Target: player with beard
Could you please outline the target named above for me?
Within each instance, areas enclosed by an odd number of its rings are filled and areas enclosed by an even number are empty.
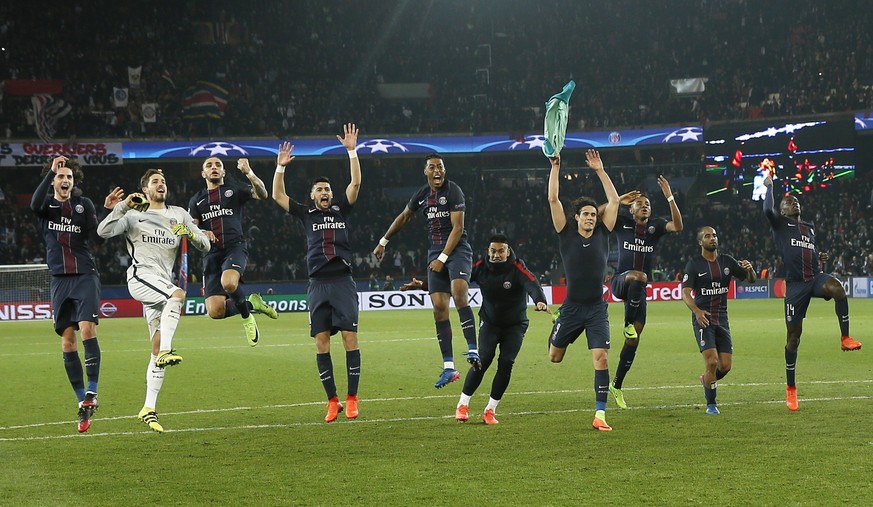
[[[90,243],[103,243],[102,239],[96,234],[97,226],[96,208],[91,200],[74,191],[74,186],[83,182],[83,173],[77,160],[58,155],[45,170],[45,176],[33,194],[31,208],[38,217],[46,247],[46,259],[51,277],[51,297],[55,332],[61,337],[64,366],[78,402],[78,432],[85,432],[90,428],[92,415],[98,408],[97,395],[101,356],[96,330],[99,321],[100,283],[94,259],[89,250]],[[83,376],[83,367],[78,352],[75,330],[79,331],[84,350],[84,372],[87,376],[87,390]],[[122,192],[117,187],[106,199],[106,203]]]
[[[242,208],[250,199],[263,200],[268,198],[268,193],[262,180],[256,176],[247,159],[238,159],[237,167],[248,180],[252,186],[225,183],[226,174],[222,161],[214,156],[205,160],[202,166],[201,175],[206,182],[206,187],[190,199],[188,209],[196,224],[204,230],[212,245],[210,251],[203,258],[203,284],[207,314],[214,319],[222,319],[239,314],[242,319],[247,340],[253,348],[259,343],[259,331],[252,312],[264,313],[275,320],[278,316],[276,310],[265,303],[259,294],[253,293],[247,298],[239,284],[247,266],[248,252],[242,228]]]
[[[701,248],[701,256],[689,260],[685,268],[683,282],[683,300],[692,313],[692,324],[694,335],[705,364],[705,372],[700,377],[707,405],[706,414],[715,415],[720,414],[716,401],[717,381],[726,376],[732,366],[732,340],[728,318],[727,306],[728,294],[732,278],[743,280],[752,283],[756,278],[756,273],[751,263],[747,260],[736,261],[733,257],[719,253],[718,237],[714,228],[705,226],[698,230],[697,241]]]
[[[471,368],[465,380],[455,414],[456,421],[465,422],[469,419],[468,411],[471,398],[481,383],[486,372],[494,360],[499,346],[500,352],[497,362],[497,371],[493,380],[488,403],[482,415],[482,420],[489,425],[498,424],[495,412],[510,382],[513,365],[520,351],[529,322],[527,315],[528,295],[535,303],[535,310],[550,313],[544,292],[534,276],[527,268],[523,260],[519,259],[509,245],[506,236],[495,235],[490,238],[487,258],[479,260],[473,265],[471,279],[479,285],[483,300],[479,313],[480,321],[478,338],[481,361],[481,369]],[[412,283],[402,285],[401,290],[427,288],[423,282],[413,278]]]
[[[97,232],[102,238],[124,235],[131,261],[127,274],[128,289],[132,297],[143,304],[151,343],[151,355],[146,374],[147,388],[144,405],[137,417],[153,431],[164,432],[155,410],[156,402],[164,381],[165,367],[182,363],[182,357],[171,347],[180,318],[186,293],[172,282],[174,265],[183,237],[187,237],[194,247],[201,251],[209,251],[210,241],[183,208],[166,204],[167,184],[161,169],[148,169],[140,181],[142,193],[133,193],[122,201],[123,194],[116,195],[106,203],[114,209],[98,226]],[[137,201],[146,203],[138,206]]]
[[[608,202],[602,208],[602,214],[598,215],[598,206],[593,199],[583,196],[572,201],[573,219],[569,220],[559,196],[560,166],[561,162],[559,157],[550,158],[551,167],[548,185],[548,199],[553,225],[559,239],[559,248],[567,281],[566,298],[554,323],[549,339],[549,356],[551,361],[557,363],[563,360],[567,347],[585,331],[588,346],[592,354],[596,408],[592,426],[599,431],[612,431],[611,427],[606,423],[605,414],[609,386],[608,353],[610,342],[607,304],[602,296],[608,253],[608,237],[616,222],[620,200],[612,182],[606,173],[599,153],[595,150],[587,150],[586,155],[587,163],[599,179]]]
[[[622,389],[624,378],[632,366],[647,316],[646,291],[647,283],[652,280],[652,265],[657,244],[663,236],[669,233],[677,233],[683,231],[683,221],[669,183],[663,176],[659,176],[657,181],[671,209],[671,219],[651,218],[651,204],[648,196],[638,191],[633,191],[621,196],[621,203],[629,206],[631,217],[619,215],[613,232],[617,240],[619,258],[616,274],[611,281],[612,294],[624,301],[624,342],[615,376],[609,388],[620,408],[627,408]]]
[[[789,410],[795,411],[799,409],[795,377],[795,370],[800,340],[803,328],[803,320],[812,297],[822,298],[826,300],[834,299],[841,335],[841,347],[843,351],[861,350],[862,344],[849,336],[849,317],[847,296],[841,282],[834,277],[821,271],[820,262],[829,259],[826,252],[817,252],[815,245],[815,232],[813,224],[801,220],[801,207],[796,195],[785,195],[776,214],[772,177],[764,178],[766,194],[763,204],[764,213],[772,229],[774,244],[781,256],[785,267],[786,291],[784,301],[787,336],[785,355],[787,386],[786,391],[786,404]]]
[[[343,137],[336,137],[346,149],[350,160],[350,181],[343,193],[335,199],[329,180],[325,177],[314,178],[310,191],[311,204],[297,203],[286,194],[284,172],[293,159],[293,146],[286,142],[280,146],[273,182],[273,199],[283,209],[301,221],[306,235],[307,253],[307,269],[310,280],[308,291],[310,334],[314,338],[317,352],[316,361],[320,378],[328,400],[326,422],[333,422],[344,407],[339,403],[330,349],[330,337],[340,331],[345,349],[348,386],[345,411],[346,417],[352,420],[358,416],[358,391],[361,361],[357,335],[359,305],[356,285],[352,277],[352,251],[350,246],[348,217],[357,201],[361,183],[360,162],[356,153],[358,130],[354,124],[345,124]]]
[[[396,217],[373,251],[376,258],[381,260],[389,240],[407,224],[419,210],[427,222],[430,246],[428,253],[428,284],[433,310],[437,337],[443,360],[443,369],[434,387],[441,388],[459,379],[461,374],[454,367],[452,340],[452,328],[449,319],[449,297],[454,301],[460,320],[462,331],[468,346],[467,361],[477,370],[481,364],[476,339],[475,318],[469,305],[468,292],[472,262],[472,250],[468,242],[464,224],[466,206],[463,192],[457,184],[446,179],[446,168],[442,156],[436,153],[426,154],[424,173],[428,182],[418,189],[401,213]]]

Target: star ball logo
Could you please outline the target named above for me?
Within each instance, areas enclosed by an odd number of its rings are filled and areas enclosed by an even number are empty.
[[[212,157],[222,155],[222,156],[235,155],[246,155],[249,153],[240,146],[230,143],[220,141],[218,142],[212,142],[201,145],[191,150],[190,155],[193,156],[207,156]]]
[[[404,145],[389,139],[374,139],[358,145],[358,150],[364,150],[361,152],[370,154],[379,153],[402,153],[409,152],[409,149]]]
[[[542,149],[546,138],[542,135],[526,135],[522,141],[514,141],[509,147],[510,150],[525,150]]]
[[[662,141],[664,143],[700,142],[703,135],[703,128],[696,126],[691,127],[684,127],[674,131],[667,135]]]

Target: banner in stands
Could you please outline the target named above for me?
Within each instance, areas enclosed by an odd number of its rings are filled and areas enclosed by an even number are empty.
[[[307,295],[303,294],[283,295],[271,295],[263,294],[263,299],[280,313],[297,312],[308,312],[308,304]],[[206,315],[205,302],[205,297],[187,297],[184,302],[183,311],[183,315]]]
[[[52,320],[51,302],[44,302],[18,302],[0,303],[0,321]],[[142,304],[132,299],[105,299],[100,301],[99,312],[99,318],[130,317],[143,317],[143,311]]]
[[[653,282],[646,285],[646,301],[673,301],[682,300],[681,282]],[[553,286],[551,289],[551,296],[554,304],[562,304],[566,297],[566,286]],[[613,303],[622,301],[612,294],[609,284],[603,284],[603,299],[608,302]],[[728,297],[733,299],[734,295],[734,286],[732,282]]]
[[[869,298],[873,297],[873,278],[867,277],[857,277],[851,279],[851,292],[850,296],[854,298]]]
[[[75,144],[49,143],[0,143],[0,167],[42,166],[50,161],[55,157],[61,155],[77,159],[83,166],[106,165],[122,165],[122,143],[80,142]]]
[[[426,291],[415,290],[411,291],[359,292],[360,311],[379,310],[418,309],[433,309],[430,297]],[[479,288],[469,288],[469,299],[470,307],[480,307],[482,303],[482,296]],[[545,285],[543,289],[548,303],[552,304],[552,288]],[[528,298],[528,305],[532,307],[533,301]],[[454,302],[450,300],[450,306],[454,308]]]
[[[358,145],[358,153],[368,155],[395,155],[437,152],[444,153],[470,153],[542,150],[544,136],[540,134],[509,136],[450,136],[371,138],[361,139]],[[279,140],[235,140],[224,141],[127,142],[123,144],[123,158],[153,159],[164,158],[205,158],[213,156],[224,157],[275,157],[278,152]],[[595,132],[567,132],[564,148],[628,147],[632,146],[683,143],[703,143],[703,130],[701,126],[677,127]],[[294,156],[346,156],[346,149],[334,139],[295,139]]]

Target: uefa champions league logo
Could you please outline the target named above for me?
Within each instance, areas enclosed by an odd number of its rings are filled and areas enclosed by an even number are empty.
[[[525,150],[542,149],[546,138],[542,135],[526,135],[523,141],[517,141],[512,143],[509,147],[510,150]]]
[[[389,139],[374,139],[365,142],[358,145],[357,149],[363,153],[402,153],[409,152],[409,149],[404,145]]]
[[[692,126],[694,127],[684,127],[674,131],[667,135],[662,141],[662,143],[666,143],[697,142],[701,141],[703,135],[703,131],[701,127]]]
[[[211,142],[199,146],[193,149],[190,153],[191,156],[207,156],[212,157],[220,155],[222,156],[235,155],[246,155],[249,153],[244,149],[237,145],[225,142]]]

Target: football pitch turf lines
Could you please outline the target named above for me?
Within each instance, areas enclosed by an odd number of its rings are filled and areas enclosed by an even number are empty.
[[[289,428],[329,425],[320,420],[304,422],[227,426],[218,426],[172,429],[165,429],[163,433],[185,433]],[[160,413],[161,417],[199,414],[283,409],[326,405],[324,400],[300,403],[206,409]],[[146,429],[138,431],[94,432],[83,434],[48,435],[42,436],[0,437],[0,442],[16,442],[91,437],[132,436],[155,433]],[[454,415],[450,413],[441,415],[408,417],[343,420],[339,419],[330,425],[393,423],[454,419]],[[433,399],[457,400],[457,394],[361,399],[363,408],[372,403],[383,403]],[[583,408],[551,410],[500,412],[500,416],[513,416],[563,414],[590,412],[591,408],[587,406]],[[642,410],[676,410],[702,407],[702,403],[632,406],[625,410],[611,408],[612,412]],[[506,393],[511,396],[542,396],[591,392],[589,388],[569,390],[553,390]],[[30,429],[62,425],[74,425],[75,421],[69,420],[0,427],[0,431]],[[626,392],[661,390],[700,389],[699,383],[688,385],[672,385],[624,388]],[[800,398],[801,403],[855,400],[871,400],[873,396],[854,396]],[[759,401],[739,401],[719,403],[719,407],[729,407],[782,404],[784,399]],[[736,384],[725,383],[719,385],[736,394],[736,389],[773,386],[782,387],[785,383],[748,383]],[[872,384],[873,379],[863,380],[849,380],[807,381],[804,385],[852,384]],[[108,421],[137,420],[135,415],[93,419],[95,424]]]

